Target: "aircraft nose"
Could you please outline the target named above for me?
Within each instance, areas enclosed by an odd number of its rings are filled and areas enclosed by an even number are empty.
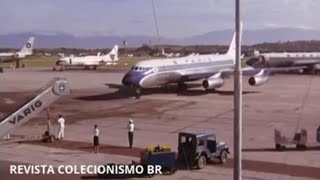
[[[247,65],[252,66],[256,65],[259,61],[259,58],[255,57],[248,59],[246,62]]]
[[[126,86],[132,86],[130,85],[131,83],[131,78],[129,74],[127,74],[123,77],[122,82],[122,84]]]
[[[56,63],[56,65],[61,65],[66,64],[66,61],[62,60],[58,60]]]
[[[122,84],[129,87],[138,87],[140,86],[139,83],[143,76],[140,74],[136,72],[137,73],[133,72],[129,72],[123,77],[122,82]]]

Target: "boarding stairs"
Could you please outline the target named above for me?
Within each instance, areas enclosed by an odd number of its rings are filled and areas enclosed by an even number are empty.
[[[3,137],[15,130],[17,128],[29,121],[33,117],[39,113],[55,101],[61,96],[70,94],[70,89],[68,85],[68,80],[61,78],[55,78],[51,80],[51,81],[41,88],[33,93],[27,100],[11,112],[7,114],[4,118],[0,119],[0,137]]]

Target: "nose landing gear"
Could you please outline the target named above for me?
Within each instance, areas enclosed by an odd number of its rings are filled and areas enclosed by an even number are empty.
[[[142,93],[142,89],[140,88],[136,88],[135,91],[135,97],[136,99],[140,99],[141,93]]]

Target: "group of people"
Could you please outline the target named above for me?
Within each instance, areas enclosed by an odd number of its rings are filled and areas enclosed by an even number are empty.
[[[60,113],[57,121],[59,125],[59,130],[57,138],[58,140],[62,140],[64,138],[65,120],[64,118]],[[96,124],[94,125],[93,138],[94,152],[97,153],[98,153],[99,149],[99,132],[98,125]],[[129,119],[128,127],[128,132],[129,148],[132,148],[133,144],[134,125],[134,124],[132,119]],[[47,130],[48,134],[51,134],[51,120],[49,116],[47,123]],[[5,135],[5,139],[8,140],[10,139],[10,135],[9,133],[6,137]]]
[[[96,124],[94,125],[93,138],[94,152],[97,153],[99,152],[99,136],[100,130],[99,132],[98,125]],[[60,114],[58,119],[57,121],[59,125],[59,130],[57,139],[62,140],[64,137],[65,121],[64,117]],[[128,132],[129,148],[132,148],[133,144],[133,138],[134,128],[134,124],[132,119],[129,119],[128,127]],[[50,133],[50,129],[51,123],[50,125],[50,120],[48,120],[48,130]]]
[[[98,128],[98,126],[96,123],[94,126],[94,130],[93,134],[94,132],[93,140],[94,148],[94,152],[97,153],[99,152],[99,132],[100,132]],[[129,148],[132,148],[133,144],[133,138],[134,128],[134,124],[132,119],[129,119],[128,128],[127,126],[128,130],[128,136],[129,144]]]

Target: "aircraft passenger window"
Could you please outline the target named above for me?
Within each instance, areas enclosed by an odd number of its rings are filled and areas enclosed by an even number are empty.
[[[310,57],[313,57],[312,53],[311,55],[310,53]]]
[[[138,70],[138,66],[137,68],[136,66],[134,70]]]
[[[175,64],[177,64],[177,62],[175,61],[172,62]]]

